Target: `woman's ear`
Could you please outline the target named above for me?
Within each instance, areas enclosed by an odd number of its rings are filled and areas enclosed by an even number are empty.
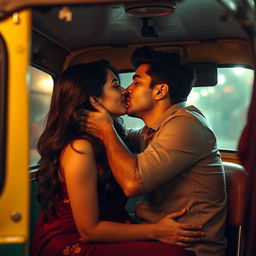
[[[94,100],[100,103],[101,105],[102,103],[102,98],[100,97],[93,96]]]
[[[167,95],[168,97],[169,87],[167,84],[159,84],[155,86],[154,91],[155,89],[155,94],[154,96],[155,100],[160,100],[166,97]]]

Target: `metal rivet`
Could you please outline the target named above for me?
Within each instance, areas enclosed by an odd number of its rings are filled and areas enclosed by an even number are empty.
[[[71,22],[72,20],[73,13],[72,12],[68,7],[64,6],[59,10],[59,19],[64,20],[67,22]]]
[[[18,12],[15,12],[13,15],[13,23],[16,24],[20,24],[21,20]]]
[[[11,213],[11,217],[12,221],[17,222],[19,222],[22,218],[22,216],[20,212],[17,212],[15,211]]]

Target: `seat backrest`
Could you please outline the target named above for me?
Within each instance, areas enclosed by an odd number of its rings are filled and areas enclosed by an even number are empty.
[[[223,162],[225,172],[227,189],[228,205],[228,215],[227,232],[226,233],[228,241],[227,251],[226,255],[231,256],[239,256],[243,255],[243,223],[246,205],[248,195],[247,188],[248,175],[244,168],[241,165],[229,162]]]
[[[241,225],[242,225],[243,221],[244,213],[246,205],[247,191],[247,183],[248,175],[245,169],[240,165],[235,163],[227,162],[223,162],[223,164],[225,172],[227,188],[228,204],[228,220],[229,224],[233,227],[237,227]]]

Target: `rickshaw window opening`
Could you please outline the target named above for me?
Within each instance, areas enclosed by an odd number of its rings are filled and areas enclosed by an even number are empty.
[[[231,153],[236,154],[238,142],[239,142],[240,136],[245,124],[249,105],[252,93],[254,75],[254,71],[250,65],[232,64],[218,65],[217,70],[217,85],[213,86],[203,86],[193,88],[187,100],[187,105],[193,105],[199,109],[202,110],[205,115],[208,122],[212,128],[217,138],[217,145],[220,151],[227,151]],[[141,128],[145,125],[140,119],[134,118],[124,115],[122,117],[127,128]],[[132,78],[133,72],[126,72],[120,72],[121,84],[126,89],[132,82]]]

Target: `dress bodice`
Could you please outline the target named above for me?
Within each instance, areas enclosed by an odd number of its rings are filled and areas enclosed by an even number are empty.
[[[62,183],[59,191],[55,199],[55,204],[56,210],[54,214],[46,220],[45,213],[41,211],[38,219],[36,228],[34,233],[32,251],[33,256],[43,255],[52,256],[54,252],[61,252],[53,255],[72,255],[70,254],[66,254],[67,249],[70,249],[70,244],[73,244],[79,252],[77,255],[90,255],[88,248],[95,245],[82,242],[74,221],[67,191],[66,184]],[[111,182],[107,184],[105,179],[99,177],[98,180],[99,219],[101,220],[127,223],[131,222],[128,214],[125,209],[125,206],[127,199],[122,191],[112,178],[107,180]],[[89,212],[92,209],[88,209]]]

